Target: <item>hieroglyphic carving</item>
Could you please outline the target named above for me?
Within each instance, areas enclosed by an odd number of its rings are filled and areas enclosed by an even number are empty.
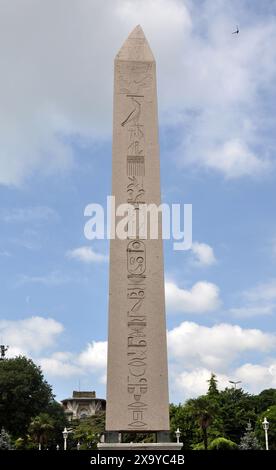
[[[142,176],[140,177],[145,176],[145,171],[144,156],[140,155],[134,155],[136,156],[128,155],[127,158],[127,175],[130,176],[138,176],[136,177]]]
[[[144,203],[143,199],[145,192],[144,187],[143,189],[141,182],[135,177],[137,176],[128,176],[129,183],[127,186],[128,203],[135,204],[140,203]]]
[[[131,126],[129,129],[129,143],[127,153],[129,155],[139,155],[139,156],[144,154],[144,136],[143,127],[142,125],[137,123],[135,126]]]
[[[145,306],[146,294],[146,247],[137,234],[135,239],[130,241],[127,246],[127,323],[128,327],[127,350],[128,371],[127,388],[129,399],[127,406],[129,414],[129,429],[142,429],[147,426],[146,412],[148,407],[147,402],[148,383],[147,370],[147,351],[148,347],[147,332],[147,314]],[[121,127],[126,129],[128,133],[128,141],[126,151],[126,168],[127,182],[126,191],[128,203],[134,204],[138,211],[141,204],[144,204],[145,192],[143,181],[145,174],[145,134],[143,120],[144,93],[152,84],[152,64],[146,63],[125,64],[121,62],[119,70],[119,93],[124,94],[124,99],[128,100],[129,109],[121,122]],[[137,49],[135,54],[140,53]]]
[[[145,418],[147,407],[144,398],[142,401],[142,395],[146,394],[148,389],[147,370],[147,337],[146,333],[147,323],[147,317],[145,308],[146,288],[145,281],[146,277],[145,273],[146,269],[146,250],[145,245],[139,238],[129,242],[127,248],[127,262],[128,280],[127,289],[128,311],[128,337],[127,346],[128,368],[129,374],[127,378],[128,388],[128,393],[132,396],[128,405],[128,410],[130,414],[129,429],[143,429],[147,424]]]
[[[146,268],[145,247],[144,243],[142,241],[136,239],[136,240],[132,241],[128,244],[127,251],[127,268],[129,273],[132,274],[139,274],[139,275],[144,273]]]
[[[137,99],[139,98],[143,98],[143,95],[125,95],[129,98],[131,98],[132,109],[130,112],[121,124],[123,128],[126,124],[132,123],[134,126],[138,126],[139,120],[141,113],[141,102]]]

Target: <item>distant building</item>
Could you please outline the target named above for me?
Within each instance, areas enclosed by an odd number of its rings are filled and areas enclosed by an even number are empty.
[[[104,411],[106,407],[106,400],[96,397],[96,391],[73,391],[73,395],[71,398],[67,398],[61,401],[69,421],[76,419],[83,419],[97,414],[101,411]]]

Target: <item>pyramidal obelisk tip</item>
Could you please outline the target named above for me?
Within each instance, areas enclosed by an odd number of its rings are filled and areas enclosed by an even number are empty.
[[[154,57],[147,40],[145,36],[144,31],[139,23],[131,32],[124,43],[116,56],[116,60],[124,60],[122,61],[128,60],[132,61],[153,62],[155,61]]]

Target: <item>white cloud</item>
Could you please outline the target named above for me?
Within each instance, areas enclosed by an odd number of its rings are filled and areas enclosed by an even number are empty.
[[[182,324],[168,332],[168,343],[170,370],[170,387],[175,395],[181,396],[181,400],[201,394],[206,392],[211,372],[215,372],[217,376],[219,389],[229,386],[228,380],[233,379],[242,380],[242,386],[247,390],[258,394],[263,388],[276,387],[276,360],[266,357],[267,353],[276,348],[276,336],[257,329],[244,329],[236,325],[222,324],[209,327],[190,322],[183,322]],[[0,334],[6,344],[10,344],[8,357],[20,354],[25,354],[33,358],[41,367],[46,376],[53,378],[68,379],[74,377],[93,375],[98,382],[104,384],[106,380],[107,348],[107,341],[93,341],[87,344],[86,348],[78,354],[67,351],[57,351],[47,355],[49,348],[56,348],[59,336],[64,330],[63,325],[52,318],[31,317],[17,321],[0,320]],[[246,352],[262,354],[264,358],[257,363],[244,362],[241,360]],[[235,365],[238,359],[241,365]]]
[[[80,354],[78,358],[78,363],[83,367],[91,369],[101,369],[106,367],[107,361],[107,341],[93,341],[92,343],[88,344],[86,349],[82,352]]]
[[[236,317],[243,318],[247,318],[262,315],[270,315],[273,313],[274,309],[274,305],[263,305],[261,306],[246,306],[242,307],[232,308],[229,309],[229,313],[235,316]]]
[[[267,388],[276,388],[276,358],[275,360],[266,365],[259,364],[255,364],[247,363],[236,369],[235,376],[242,381],[244,387],[245,387],[254,393],[258,393],[263,390]]]
[[[59,351],[48,357],[41,357],[38,361],[45,373],[52,377],[57,377],[66,378],[75,376],[96,374],[97,380],[101,383],[105,383],[106,379],[107,353],[107,341],[94,341],[88,344],[86,348],[78,354],[73,355],[72,353]]]
[[[112,101],[113,59],[122,42],[137,23],[141,23],[151,44],[158,63],[159,103],[161,123],[171,125],[182,120],[185,136],[178,152],[182,161],[217,170],[227,177],[235,177],[258,174],[267,168],[269,156],[262,140],[268,119],[264,114],[262,103],[264,93],[269,94],[275,82],[275,64],[273,46],[276,35],[274,16],[262,21],[242,2],[238,5],[223,1],[185,2],[181,0],[95,0],[47,2],[13,0],[1,5],[0,28],[0,52],[2,64],[0,82],[0,184],[21,185],[34,173],[42,172],[48,174],[54,171],[63,171],[73,166],[73,152],[69,142],[75,138],[84,142],[111,134],[111,105]],[[243,25],[239,35],[231,35],[237,16]]]
[[[85,349],[78,354],[74,354],[68,351],[56,351],[48,355],[42,355],[50,349],[56,348],[59,337],[64,330],[64,326],[59,322],[51,318],[37,317],[24,318],[23,320],[0,320],[0,335],[5,343],[9,345],[7,356],[12,357],[19,355],[26,355],[32,357],[42,367],[43,371],[47,376],[54,377],[68,378],[75,376],[91,374],[95,371],[99,375],[99,381],[104,382],[107,360],[107,341],[93,341],[87,345]]]
[[[46,357],[38,359],[38,362],[42,369],[44,373],[51,377],[58,377],[67,378],[82,375],[85,373],[79,366],[74,363],[73,355],[69,353],[64,353],[58,352],[49,357]]]
[[[207,244],[203,243],[195,242],[193,242],[191,249],[195,257],[195,263],[199,265],[200,266],[208,266],[212,265],[216,263],[216,259],[214,253],[213,248]]]
[[[105,262],[108,260],[108,256],[98,253],[94,252],[94,251],[91,247],[85,246],[84,246],[68,251],[67,254],[66,254],[68,258],[75,259],[88,264],[90,263]]]
[[[222,145],[208,149],[203,157],[204,159],[203,163],[209,168],[217,170],[223,173],[228,178],[235,178],[245,176],[257,175],[263,172],[269,168],[269,163],[252,153],[245,142],[237,139],[232,139],[223,143]]]
[[[275,360],[266,365],[246,363],[237,368],[229,368],[226,374],[217,373],[216,376],[218,389],[222,390],[222,389],[234,386],[228,381],[233,380],[240,380],[241,382],[238,386],[250,393],[258,394],[264,389],[276,387],[276,362]],[[171,383],[172,390],[179,396],[181,396],[182,401],[189,398],[193,398],[206,393],[208,389],[208,381],[210,378],[213,370],[202,367],[198,367],[191,371],[187,370],[178,373],[172,374]]]
[[[272,314],[275,310],[276,306],[275,302],[276,298],[276,279],[271,279],[270,281],[260,284],[241,293],[241,297],[243,301],[243,305],[238,307],[234,307],[229,309],[229,313],[237,317],[243,318],[247,318],[262,315],[268,315]]]
[[[242,5],[230,7],[226,2],[205,1],[198,7],[194,7],[198,16],[198,20],[193,14],[194,26],[199,34],[191,34],[185,44],[185,85],[181,94],[186,101],[186,106],[180,112],[180,123],[185,131],[183,141],[177,151],[184,164],[196,165],[219,172],[228,178],[236,178],[244,176],[255,176],[261,174],[270,168],[269,154],[263,140],[262,130],[266,121],[269,128],[270,117],[265,113],[261,89],[273,94],[271,77],[275,77],[276,69],[269,45],[275,42],[276,34],[276,25],[274,20],[263,21],[254,19],[254,13],[250,14],[250,10]],[[237,14],[243,25],[240,36],[230,34]],[[263,74],[259,74],[256,68],[256,61],[263,66]],[[211,22],[204,22],[204,15],[212,18]]]
[[[184,371],[175,376],[173,380],[173,387],[181,391],[182,396],[186,398],[193,398],[206,393],[208,389],[208,380],[210,380],[211,374],[211,370],[204,368],[196,368],[192,371]],[[229,379],[227,375],[221,374],[217,374],[216,379],[217,377],[218,382],[217,384],[219,389],[223,389],[229,386]]]
[[[250,301],[253,302],[267,301],[271,301],[276,299],[276,279],[271,279],[271,280],[265,283],[260,284],[255,287],[244,292],[244,297]]]
[[[52,318],[45,318],[37,316],[16,321],[14,320],[0,320],[0,335],[6,343],[10,345],[8,352],[10,356],[21,354],[26,354],[37,353],[44,349],[54,345],[56,340],[63,330],[63,325]]]
[[[204,281],[196,283],[190,290],[180,288],[173,282],[165,282],[166,306],[168,311],[177,312],[204,313],[205,312],[214,310],[218,308],[220,304],[219,293],[219,288],[215,284]]]
[[[265,353],[276,347],[276,337],[268,333],[265,333],[258,329],[244,329],[237,325],[225,324],[220,324],[209,327],[192,322],[183,322],[180,325],[168,332],[168,345],[170,358],[172,361],[181,362],[181,364],[189,364],[189,368],[203,367],[210,368],[217,371],[225,371],[233,361],[243,353],[257,351]]]
[[[241,387],[252,393],[258,393],[264,389],[276,386],[276,360],[267,358],[267,354],[276,349],[276,336],[257,329],[246,329],[237,325],[221,324],[209,327],[189,322],[183,322],[182,324],[168,332],[168,341],[170,384],[171,393],[181,401],[206,393],[210,377],[212,372],[216,374],[219,389],[231,386],[228,380],[242,380]],[[244,363],[244,359],[249,353],[253,357],[259,356],[257,363]]]

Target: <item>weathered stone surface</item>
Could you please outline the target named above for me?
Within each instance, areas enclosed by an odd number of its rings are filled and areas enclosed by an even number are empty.
[[[158,238],[154,240],[146,239],[142,240],[137,236],[123,240],[116,238],[110,243],[110,284],[108,352],[107,397],[106,431],[165,431],[169,429],[167,354],[165,316],[163,254],[160,219],[158,226]],[[116,206],[127,202],[134,205],[139,212],[142,203],[151,203],[160,204],[160,179],[155,61],[141,27],[137,26],[130,35],[115,58],[113,135],[113,166],[112,193],[116,199]]]

